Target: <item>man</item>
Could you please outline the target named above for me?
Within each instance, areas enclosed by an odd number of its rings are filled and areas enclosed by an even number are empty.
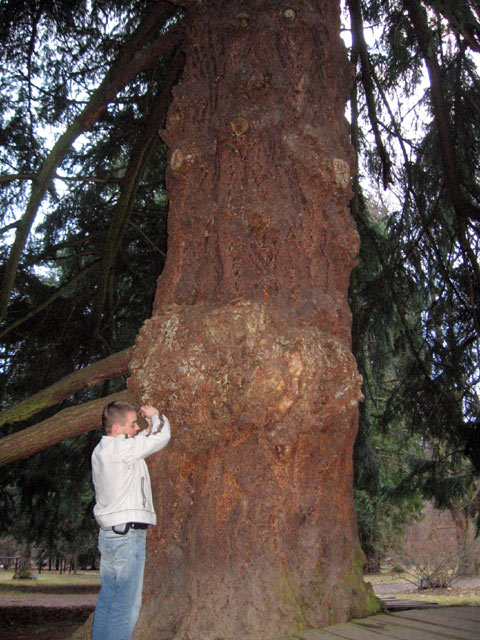
[[[101,589],[96,604],[91,640],[130,640],[138,617],[141,604],[145,558],[146,528],[157,523],[153,505],[149,473],[144,458],[166,446],[170,438],[170,425],[168,419],[150,405],[141,406],[139,411],[149,426],[140,433],[135,405],[124,402],[112,402],[104,408],[102,418],[105,434],[94,450],[92,456],[92,472],[96,500],[94,515],[100,527],[99,537]]]

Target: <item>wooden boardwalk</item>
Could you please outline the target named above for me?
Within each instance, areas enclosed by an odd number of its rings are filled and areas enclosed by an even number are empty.
[[[283,640],[403,640],[480,640],[480,607],[474,606],[452,606],[407,610],[390,612],[327,627],[317,630],[312,630],[301,632]]]

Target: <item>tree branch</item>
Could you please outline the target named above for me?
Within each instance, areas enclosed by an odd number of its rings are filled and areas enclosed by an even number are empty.
[[[38,174],[35,173],[19,173],[15,174],[6,174],[0,175],[0,185],[3,184],[12,182],[16,180],[35,180]]]
[[[456,158],[455,147],[452,141],[451,127],[448,110],[444,96],[441,70],[435,52],[428,24],[427,15],[424,8],[419,4],[418,0],[403,0],[412,25],[429,74],[433,109],[438,132],[440,152],[445,173],[447,189],[451,198],[456,215],[459,222],[469,217],[480,221],[480,211],[462,193],[461,187],[463,182]]]
[[[479,23],[467,2],[459,2],[459,0],[452,4],[449,0],[432,1],[433,8],[439,12],[449,23],[452,29],[462,35],[470,48],[476,52],[480,52],[480,34]]]
[[[4,227],[0,229],[0,235],[2,235],[5,233],[6,233],[12,229],[17,227],[18,226],[17,222],[12,222],[14,223],[9,224]]]
[[[102,408],[111,401],[124,401],[135,402],[132,394],[128,389],[78,406],[67,408],[57,413],[53,417],[33,426],[0,439],[0,466],[4,466],[50,447],[60,442],[74,437],[86,432],[100,428]]]
[[[361,72],[362,84],[364,88],[369,118],[374,135],[375,141],[382,164],[382,180],[384,189],[386,189],[391,180],[391,161],[385,147],[380,133],[374,94],[374,85],[372,80],[373,72],[363,31],[363,21],[360,4],[359,0],[348,0],[350,11],[353,42],[352,50],[354,51],[353,57],[358,54],[361,64]]]
[[[118,178],[100,178],[93,176],[63,176],[56,173],[52,177],[52,179],[57,179],[66,182],[77,182],[105,184],[117,183],[121,180]],[[16,174],[6,174],[0,175],[0,184],[6,184],[18,180],[29,180],[36,181],[40,175],[36,173],[18,173]]]
[[[184,55],[177,52],[160,94],[156,97],[152,108],[145,120],[139,141],[133,151],[122,183],[120,195],[114,210],[114,215],[109,228],[105,242],[94,313],[95,321],[94,335],[98,335],[107,297],[107,293],[112,284],[114,264],[122,243],[122,239],[129,221],[140,178],[148,161],[159,142],[158,129],[163,125],[170,100],[172,86],[176,83],[183,67]]]
[[[176,25],[166,34],[146,47],[144,47],[145,40],[164,24],[166,19],[172,15],[174,10],[170,5],[159,3],[155,5],[156,11],[151,11],[130,39],[125,44],[119,56],[113,63],[99,87],[95,90],[83,111],[60,137],[45,160],[33,185],[31,195],[24,214],[18,223],[17,233],[6,264],[0,294],[0,321],[5,317],[19,262],[36,215],[57,168],[78,136],[88,129],[97,121],[104,110],[120,90],[130,82],[142,71],[150,67],[161,56],[172,50],[182,40],[184,32],[183,25]]]
[[[40,264],[45,261],[60,261],[71,260],[74,258],[91,256],[97,253],[92,249],[82,248],[83,244],[88,246],[92,240],[96,240],[100,236],[105,234],[101,231],[89,234],[88,237],[80,233],[74,236],[69,236],[68,239],[53,245],[47,246],[42,252],[26,257],[23,263],[24,267]],[[75,249],[74,256],[68,254],[60,256],[56,253],[64,249]]]
[[[11,424],[28,419],[39,411],[57,404],[74,393],[82,389],[91,387],[103,381],[127,372],[132,350],[130,347],[66,376],[49,387],[33,395],[16,405],[9,407],[0,413],[0,427],[7,423]]]
[[[0,332],[0,339],[4,338],[9,333],[21,325],[28,320],[35,316],[52,303],[74,284],[81,279],[94,268],[98,261],[98,260],[90,264],[60,288],[56,289],[56,291],[39,305],[25,316],[16,320]]]
[[[153,250],[161,254],[164,260],[166,259],[166,254],[145,234],[143,230],[139,227],[131,220],[127,223],[138,233]]]

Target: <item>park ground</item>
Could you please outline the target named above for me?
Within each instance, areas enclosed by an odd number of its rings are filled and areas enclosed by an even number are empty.
[[[49,572],[42,573],[34,580],[13,580],[11,572],[1,571],[0,576],[0,640],[66,640],[76,628],[83,624],[94,608],[99,588],[99,579],[98,572],[81,572],[77,575],[65,573]],[[437,603],[441,605],[473,605],[480,606],[480,577],[461,579],[446,589],[418,590],[416,586],[398,574],[384,571],[378,574],[370,574],[364,578],[372,584],[376,594],[382,598],[394,598]]]
[[[52,572],[43,572],[33,580],[13,580],[13,572],[4,571],[0,573],[0,640],[66,640],[76,628],[83,624],[94,608],[100,585],[98,572],[91,571],[75,574]]]

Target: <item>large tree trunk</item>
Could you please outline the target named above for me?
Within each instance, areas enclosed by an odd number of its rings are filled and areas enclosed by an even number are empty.
[[[131,363],[130,388],[138,398],[158,404],[172,419],[173,439],[167,450],[150,460],[159,524],[150,531],[143,607],[135,637],[159,640],[265,640],[372,612],[379,605],[361,578],[363,558],[358,544],[352,494],[352,455],[361,382],[350,348],[350,317],[346,294],[359,243],[349,212],[351,152],[343,109],[352,77],[339,36],[339,0],[298,0],[290,7],[272,0],[211,0],[187,5],[186,68],[182,82],[175,90],[164,136],[171,150],[168,183],[170,197],[168,262],[159,282],[153,316],[140,332]]]

